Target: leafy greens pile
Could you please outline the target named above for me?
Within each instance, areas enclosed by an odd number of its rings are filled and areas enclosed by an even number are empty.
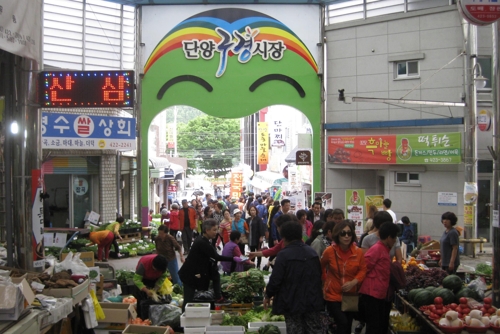
[[[244,272],[238,272],[232,273],[226,283],[222,284],[221,288],[224,290],[232,301],[238,303],[249,303],[253,302],[253,297],[256,295],[261,294],[265,285],[263,273],[257,269],[251,269]]]
[[[270,322],[285,321],[284,316],[280,315],[273,315],[270,309],[264,311],[263,307],[259,306],[247,312],[246,314],[242,315],[237,314],[233,315],[226,313],[225,314],[221,325],[226,326],[242,326],[247,327],[249,322]]]
[[[485,263],[480,263],[476,265],[475,272],[476,274],[485,275],[492,275],[492,266]]]

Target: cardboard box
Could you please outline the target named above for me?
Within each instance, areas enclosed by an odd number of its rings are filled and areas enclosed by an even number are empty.
[[[129,304],[125,303],[100,303],[101,306],[105,315],[105,319],[99,321],[99,323],[125,323],[125,324],[129,322],[129,318],[136,319],[137,315],[134,305]]]
[[[150,326],[132,325],[128,325],[123,332],[124,333],[133,333],[162,334],[169,334],[168,327]]]
[[[83,283],[73,288],[52,288],[44,289],[42,293],[45,295],[59,298],[64,297],[73,299],[73,306],[77,304],[83,300],[89,294],[90,280],[86,279]]]
[[[18,282],[11,285],[0,285],[0,321],[17,321],[24,309],[34,301],[35,297],[28,282],[24,279],[17,279]]]
[[[94,253],[92,252],[80,252],[80,259],[84,262],[87,267],[93,267],[95,266],[94,259]],[[61,256],[60,261],[62,261],[67,257],[68,253],[63,253]]]

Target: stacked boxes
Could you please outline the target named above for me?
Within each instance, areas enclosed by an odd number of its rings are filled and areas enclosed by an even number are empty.
[[[185,308],[185,313],[181,315],[181,326],[184,327],[184,333],[199,334],[205,334],[205,327],[211,325],[211,320],[210,303],[188,303]]]

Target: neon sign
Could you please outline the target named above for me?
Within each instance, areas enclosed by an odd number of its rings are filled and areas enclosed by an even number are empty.
[[[41,72],[39,83],[39,96],[41,100],[42,107],[47,108],[60,108],[79,107],[96,108],[111,107],[132,108],[134,99],[134,71],[55,71],[53,72]]]

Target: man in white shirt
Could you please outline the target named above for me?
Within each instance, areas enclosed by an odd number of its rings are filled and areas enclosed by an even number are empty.
[[[383,207],[384,211],[388,212],[391,216],[393,220],[393,224],[394,222],[396,225],[397,221],[396,214],[390,209],[392,204],[392,202],[390,199],[386,198],[383,202]]]

